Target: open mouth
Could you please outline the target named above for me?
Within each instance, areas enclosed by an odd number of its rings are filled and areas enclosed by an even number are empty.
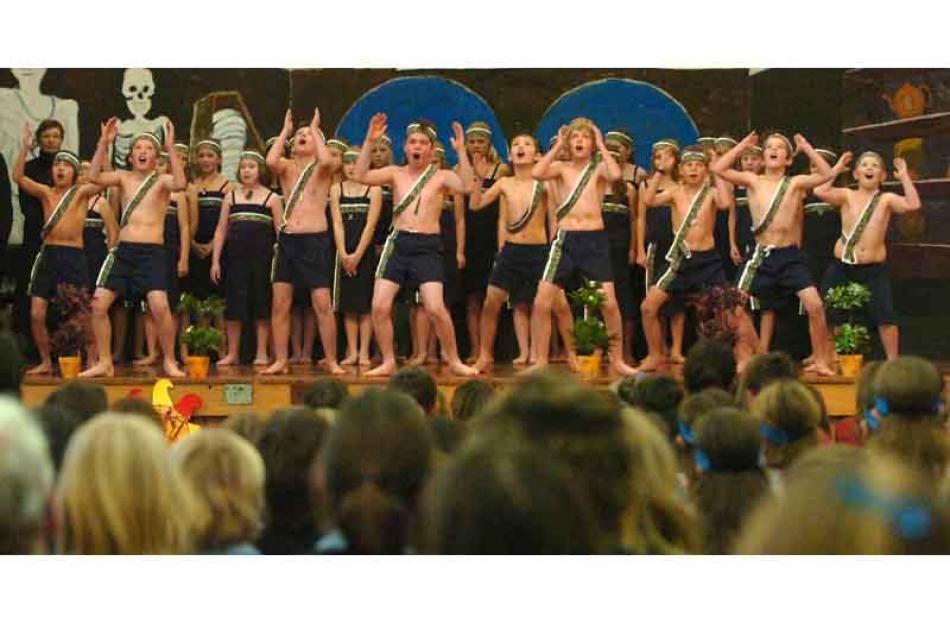
[[[144,156],[139,156],[136,160],[138,163],[143,165],[147,162],[147,158]]]
[[[419,161],[421,158],[421,154],[417,153],[413,153],[411,156],[414,161]]]

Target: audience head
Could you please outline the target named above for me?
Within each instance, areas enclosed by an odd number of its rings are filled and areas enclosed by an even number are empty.
[[[734,396],[720,388],[709,388],[702,391],[686,396],[680,404],[678,409],[677,432],[679,445],[688,448],[695,445],[695,425],[702,416],[717,408],[735,406]]]
[[[753,357],[749,362],[739,381],[737,392],[737,401],[748,406],[749,402],[771,382],[782,379],[798,379],[798,364],[783,352],[771,352]]]
[[[877,427],[879,417],[878,413],[874,411],[875,389],[874,383],[882,365],[881,361],[870,361],[864,363],[855,384],[856,412],[861,421],[862,433],[866,436],[870,431],[870,425]]]
[[[223,426],[233,432],[247,440],[256,447],[265,425],[268,420],[258,412],[241,412],[229,415]]]
[[[947,554],[950,550],[950,519],[945,506],[935,505],[931,500],[929,484],[919,474],[891,458],[852,447],[836,446],[817,449],[802,457],[787,473],[783,494],[771,497],[752,512],[739,537],[735,551],[745,554]]]
[[[47,403],[33,412],[42,429],[46,439],[56,473],[61,469],[64,453],[74,432],[82,423],[80,417],[75,413],[58,405],[51,405]]]
[[[187,436],[173,446],[171,454],[172,463],[195,499],[197,549],[205,551],[225,550],[232,545],[256,541],[263,524],[265,470],[261,456],[251,443],[230,430],[211,428]]]
[[[465,422],[444,416],[440,416],[429,420],[428,425],[433,444],[433,448],[439,453],[443,455],[449,455],[455,453],[463,441],[465,433]]]
[[[786,468],[804,452],[818,445],[818,430],[821,420],[821,405],[811,390],[796,380],[779,380],[771,383],[756,396],[751,405],[751,412],[760,421],[766,464],[769,468],[782,469]]]
[[[425,552],[439,554],[588,554],[601,551],[595,517],[587,499],[565,465],[546,451],[526,445],[479,443],[463,449],[435,477],[425,495]]]
[[[19,400],[21,396],[21,386],[24,373],[24,361],[14,336],[9,333],[0,333],[0,396],[9,396]]]
[[[21,405],[8,396],[0,397],[0,554],[18,554],[45,553],[49,522],[48,517],[49,501],[54,475],[53,466],[43,432]]]
[[[126,397],[116,401],[111,406],[110,411],[117,414],[131,415],[145,419],[160,426],[161,422],[158,414],[152,404],[142,398],[136,397]]]
[[[437,387],[431,374],[422,367],[412,366],[400,369],[390,378],[388,388],[408,395],[415,400],[427,415],[433,414],[437,401]]]
[[[687,393],[691,394],[710,388],[717,388],[728,391],[733,391],[736,377],[736,361],[732,349],[716,339],[702,339],[691,347],[687,355],[683,371],[684,386]]]
[[[49,395],[45,401],[45,405],[55,406],[73,413],[81,423],[87,421],[95,415],[108,410],[108,400],[104,389],[99,385],[88,382],[75,380],[66,383]]]
[[[57,491],[58,522],[60,530],[59,544],[63,552],[70,554],[174,554],[192,552],[193,511],[191,498],[169,463],[165,438],[154,424],[137,417],[106,413],[97,416],[79,428],[73,436],[66,451]]]
[[[347,401],[327,439],[318,479],[325,483],[334,519],[346,542],[348,552],[373,554],[402,553],[410,543],[409,527],[416,512],[418,497],[429,471],[432,454],[432,445],[423,411],[411,397],[396,390],[370,390]]]
[[[494,390],[488,381],[475,379],[467,381],[457,387],[453,395],[451,403],[451,410],[453,418],[460,421],[468,421],[483,411],[494,394]]]
[[[662,375],[649,375],[641,378],[633,377],[624,378],[617,387],[617,394],[626,404],[638,408],[644,412],[653,414],[663,421],[667,437],[671,439],[675,437],[677,425],[677,410],[684,396],[681,386],[675,379]]]
[[[347,384],[338,378],[334,377],[323,377],[314,381],[304,396],[304,403],[309,407],[315,409],[328,408],[339,409],[344,401],[349,395],[349,390]]]

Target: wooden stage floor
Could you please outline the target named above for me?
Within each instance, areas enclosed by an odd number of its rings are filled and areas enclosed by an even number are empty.
[[[173,380],[174,388],[169,392],[173,401],[188,393],[198,394],[205,403],[195,415],[199,417],[220,417],[239,412],[252,411],[266,413],[275,409],[300,404],[307,389],[314,380],[327,374],[316,365],[292,365],[290,375],[268,376],[257,374],[253,366],[238,366],[219,371],[213,367],[208,378],[202,382],[189,379]],[[130,366],[116,367],[115,377],[90,380],[103,386],[110,402],[123,398],[136,389],[141,390],[146,398],[150,398],[152,385],[160,376],[158,368],[134,368]],[[855,414],[854,381],[843,377],[821,378],[807,375],[802,378],[817,388],[823,394],[831,416],[847,416]],[[27,376],[23,386],[23,401],[29,408],[40,405],[64,381],[58,376]],[[444,366],[432,364],[424,367],[434,375],[440,392],[450,401],[456,387],[468,379],[454,376]],[[349,374],[340,377],[349,384],[351,392],[358,393],[369,387],[386,385],[387,378],[366,377],[362,374],[368,367],[348,367]],[[492,373],[478,376],[500,388],[513,382],[525,367],[508,364],[497,364]],[[606,387],[617,378],[604,372],[603,376],[592,383]],[[677,378],[681,376],[681,367],[673,367],[670,375]],[[567,371],[567,364],[555,364],[550,368]],[[946,374],[950,369],[950,365],[944,365],[942,371]]]

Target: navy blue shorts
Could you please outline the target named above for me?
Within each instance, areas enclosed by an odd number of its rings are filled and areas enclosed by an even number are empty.
[[[440,234],[426,234],[395,230],[387,238],[376,271],[375,277],[391,281],[401,286],[411,283],[419,285],[429,282],[444,282],[443,242]]]
[[[610,247],[606,230],[588,231],[566,231],[562,229],[558,233],[550,248],[542,279],[566,289],[575,289],[582,285],[584,278],[597,282],[613,282],[613,277],[610,260]]]
[[[82,287],[89,287],[87,263],[85,252],[80,248],[58,245],[46,245],[36,257],[31,273],[28,295],[52,301],[56,294],[57,286],[62,283]]]
[[[866,311],[873,325],[892,325],[897,324],[897,316],[893,306],[893,299],[890,278],[884,263],[876,263],[853,265],[847,264],[835,258],[829,265],[822,280],[821,288],[824,295],[830,288],[846,284],[853,281],[865,285],[870,290],[871,296]],[[847,319],[840,312],[828,309],[829,319],[834,324],[839,324]]]
[[[758,245],[746,262],[739,276],[737,285],[740,290],[757,298],[767,300],[776,300],[788,295],[796,295],[801,291],[814,285],[806,254],[797,246],[776,247],[770,248]]]
[[[529,304],[533,301],[547,261],[550,248],[548,244],[522,244],[506,242],[498,253],[495,260],[489,280],[489,284],[508,292],[511,302],[517,304]]]
[[[315,233],[281,233],[278,238],[277,249],[272,260],[271,283],[288,283],[308,291],[330,287],[334,269],[333,257],[331,255],[331,239],[328,231]],[[265,257],[261,257],[260,261],[266,261]]]
[[[657,279],[656,286],[672,296],[685,296],[699,294],[713,286],[727,281],[722,265],[721,254],[714,248],[709,250],[693,252],[689,258],[684,257],[667,265],[665,272]]]
[[[120,241],[113,253],[107,257],[99,274],[96,285],[113,291],[117,296],[129,301],[138,301],[144,299],[150,291],[167,291],[167,281],[166,247],[161,244],[129,242]]]

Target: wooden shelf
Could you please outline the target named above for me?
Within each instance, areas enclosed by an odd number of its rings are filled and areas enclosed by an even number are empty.
[[[847,128],[841,130],[844,135],[874,140],[887,140],[924,137],[942,133],[950,133],[950,112],[939,112],[915,117]]]
[[[950,178],[933,178],[917,180],[914,183],[920,197],[924,199],[931,198],[950,198]],[[900,181],[893,180],[882,183],[882,191],[893,192],[903,195],[903,187]],[[853,183],[848,186],[851,189],[856,189],[857,185]]]
[[[858,76],[876,79],[895,78],[909,78],[917,76],[923,76],[943,69],[941,68],[851,68],[844,71],[845,76]]]
[[[890,268],[891,277],[898,278],[950,279],[950,243],[920,243],[894,242],[889,244],[887,262]]]

